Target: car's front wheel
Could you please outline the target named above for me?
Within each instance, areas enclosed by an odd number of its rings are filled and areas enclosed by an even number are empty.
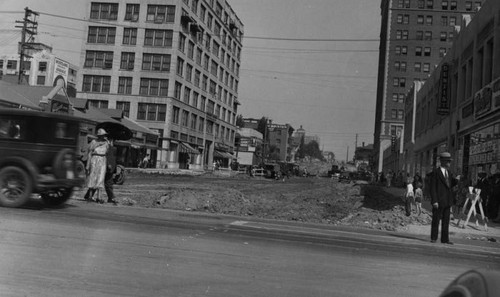
[[[58,206],[63,204],[71,197],[73,190],[72,188],[57,188],[59,189],[55,189],[48,192],[42,193],[40,195],[44,203],[49,206]]]
[[[0,172],[0,205],[6,207],[19,207],[26,203],[30,197],[33,189],[33,182],[29,175],[26,171],[21,168],[14,166],[8,166],[1,169]]]

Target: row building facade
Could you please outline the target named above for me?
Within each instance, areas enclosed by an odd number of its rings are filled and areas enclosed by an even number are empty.
[[[484,1],[454,0],[381,0],[381,25],[376,105],[374,140],[374,155],[375,169],[379,172],[384,171],[384,151],[391,146],[391,140],[395,137],[401,137],[404,129],[405,97],[415,81],[425,81],[446,54],[450,50],[455,34],[455,28],[460,22],[462,14],[473,14],[479,9]]]
[[[462,19],[463,25],[449,52],[425,84],[419,84],[414,91],[407,96],[407,124],[415,127],[405,132],[404,158],[409,173],[419,172],[424,173],[439,165],[439,152],[450,151],[455,159],[452,165],[455,174],[463,176],[474,184],[479,173],[483,172],[490,175],[500,171],[500,2],[496,0],[487,0],[479,11],[472,18],[466,15]]]

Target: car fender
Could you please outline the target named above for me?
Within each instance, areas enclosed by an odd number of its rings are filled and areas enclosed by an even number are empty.
[[[22,168],[27,171],[31,178],[34,183],[36,184],[38,173],[37,167],[33,165],[29,160],[19,157],[8,157],[6,158],[1,160],[0,163],[0,168],[2,168],[8,166],[18,166]]]

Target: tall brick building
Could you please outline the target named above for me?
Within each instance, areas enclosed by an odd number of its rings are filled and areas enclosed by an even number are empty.
[[[243,24],[227,2],[223,0],[148,0],[142,1],[108,0],[104,2],[89,2],[87,11],[88,21],[81,56],[81,68],[77,85],[78,97],[86,99],[95,107],[122,109],[126,116],[159,133],[161,149],[148,151],[158,166],[172,168],[201,168],[211,165],[215,155],[229,157],[234,148],[235,126],[238,102],[238,89],[243,30]]]
[[[426,80],[451,47],[457,26],[464,14],[474,14],[481,6],[484,1],[452,0],[382,0],[381,5],[382,25],[381,23],[379,62],[377,90],[374,143],[374,154],[375,170],[383,171],[383,151],[391,145],[391,136],[401,136],[404,126],[404,98],[415,80]]]

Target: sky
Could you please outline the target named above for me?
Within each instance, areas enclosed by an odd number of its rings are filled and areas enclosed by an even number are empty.
[[[227,0],[244,25],[244,34],[238,98],[241,104],[237,113],[246,118],[256,118],[267,117],[277,124],[290,124],[295,130],[301,127],[306,130],[306,135],[317,135],[320,139],[320,149],[334,152],[337,160],[353,159],[355,145],[369,144],[373,142],[376,96],[376,88],[380,26],[380,0]],[[85,37],[84,28],[85,22],[71,19],[83,19],[88,17],[85,1],[77,0],[0,0],[0,53],[15,53],[21,37],[20,30],[15,28],[15,20],[22,20],[25,6],[40,13],[36,41],[51,45],[55,54],[69,62],[79,66],[81,42]]]

